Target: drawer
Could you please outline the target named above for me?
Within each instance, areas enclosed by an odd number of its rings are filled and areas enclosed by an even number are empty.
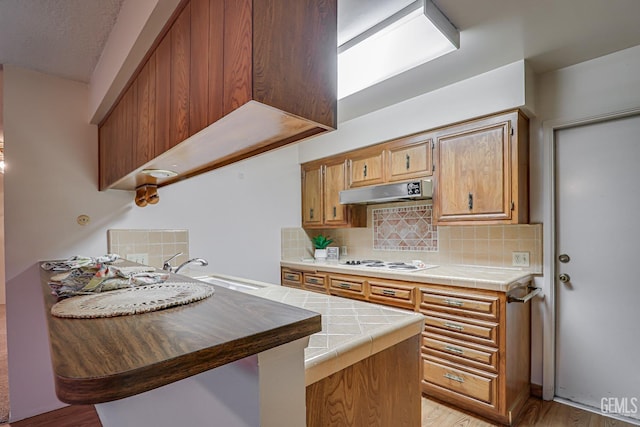
[[[351,278],[334,277],[330,277],[329,282],[330,294],[340,295],[360,299],[365,299],[365,285],[364,280],[360,280]]]
[[[492,406],[497,406],[497,387],[498,379],[497,375],[473,373],[450,366],[435,359],[423,358],[423,379],[427,382]]]
[[[430,311],[420,311],[426,316],[425,321],[425,332],[428,332],[448,336],[465,341],[470,340],[486,345],[494,346],[498,347],[498,324],[479,320],[458,317]]]
[[[470,316],[491,319],[497,319],[499,314],[499,303],[500,301],[498,296],[489,296],[460,292],[453,292],[436,289],[420,289],[420,307],[425,310],[432,310],[443,311],[462,316]]]
[[[287,286],[301,288],[302,286],[302,279],[303,273],[299,271],[292,270],[286,269],[282,269],[281,274],[281,280],[283,286]]]
[[[326,293],[327,289],[326,284],[326,276],[322,274],[304,273],[303,276],[303,288],[307,290],[313,291],[315,292]]]
[[[396,306],[410,309],[414,309],[415,307],[414,287],[381,281],[372,280],[368,280],[369,288],[369,300],[375,302],[383,304]]]
[[[423,354],[430,354],[438,358],[450,360],[456,363],[494,372],[498,371],[498,350],[495,348],[487,347],[450,338],[445,336],[428,333],[424,333],[422,338]]]

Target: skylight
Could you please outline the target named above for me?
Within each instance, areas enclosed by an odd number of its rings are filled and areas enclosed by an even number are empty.
[[[417,0],[400,11],[344,44],[338,48],[338,99],[343,98],[410,69],[457,49],[459,45],[459,34],[457,30],[430,0]]]

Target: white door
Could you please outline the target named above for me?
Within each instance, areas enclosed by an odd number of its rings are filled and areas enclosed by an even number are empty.
[[[556,292],[557,297],[556,366],[556,396],[601,410],[640,421],[640,115],[556,131]],[[571,259],[565,263],[557,260],[562,253]],[[569,282],[561,283],[561,273],[569,276]]]

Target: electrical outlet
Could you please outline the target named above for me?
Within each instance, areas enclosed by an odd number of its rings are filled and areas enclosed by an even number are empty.
[[[340,255],[343,256],[347,256],[348,254],[347,250],[347,246],[341,246],[340,249]]]
[[[148,253],[136,253],[132,254],[129,254],[125,256],[126,259],[133,262],[145,265],[148,265],[149,261],[148,260]]]
[[[512,264],[513,266],[522,267],[529,267],[530,263],[530,262],[529,258],[530,254],[529,252],[512,252]]]

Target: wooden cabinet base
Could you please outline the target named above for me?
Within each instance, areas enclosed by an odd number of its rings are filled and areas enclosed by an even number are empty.
[[[307,414],[307,427],[323,427],[332,425],[369,427],[376,426],[419,427],[421,423],[420,368],[420,336],[415,336],[308,386],[306,390]]]

